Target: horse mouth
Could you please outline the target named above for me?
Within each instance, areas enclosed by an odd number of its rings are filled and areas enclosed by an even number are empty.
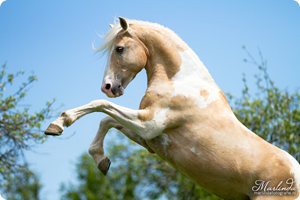
[[[114,93],[110,91],[101,91],[107,95],[107,97],[112,98],[114,98],[119,97],[123,95],[123,93]]]
[[[113,93],[113,95],[112,96],[108,96],[108,95],[106,96],[113,98],[119,97],[123,95],[123,93]]]
[[[115,97],[119,97],[123,95],[124,94],[120,94],[118,92],[115,96]]]
[[[124,89],[122,85],[120,84],[114,84],[108,83],[110,84],[103,84],[101,88],[102,92],[106,94],[108,98],[114,98],[122,96],[124,93]]]
[[[118,81],[115,81],[107,80],[102,84],[101,89],[104,94],[106,94],[107,97],[113,98],[122,96],[124,93],[124,88],[122,84]]]

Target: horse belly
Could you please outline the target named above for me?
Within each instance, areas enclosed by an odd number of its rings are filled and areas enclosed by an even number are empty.
[[[213,150],[207,149],[205,145],[202,146],[202,142],[193,133],[189,133],[190,137],[185,137],[182,130],[175,130],[163,134],[151,140],[148,140],[147,143],[158,155],[176,169],[194,182],[207,190],[224,198],[230,194],[232,199],[243,199],[244,193],[235,185],[239,185],[234,178],[236,173],[226,165],[221,164],[225,162],[222,158],[218,158],[218,152],[214,152]],[[240,196],[243,198],[234,198],[232,195]]]

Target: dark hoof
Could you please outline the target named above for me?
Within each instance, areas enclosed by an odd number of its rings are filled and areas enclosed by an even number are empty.
[[[98,165],[98,169],[105,175],[106,175],[110,167],[111,161],[106,157],[103,159],[102,159]]]
[[[52,124],[50,124],[48,128],[46,130],[44,134],[47,135],[58,136],[62,134],[63,130],[63,129],[56,125]]]

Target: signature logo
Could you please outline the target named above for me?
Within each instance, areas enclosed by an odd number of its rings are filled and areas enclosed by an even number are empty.
[[[0,0],[0,7],[1,5],[1,4],[6,0]],[[4,199],[2,198],[0,194],[0,200]]]
[[[300,7],[300,0],[295,0],[299,5]]]
[[[255,182],[255,186],[252,187],[252,191],[254,192],[254,195],[291,195],[295,195],[297,191],[296,192],[297,188],[293,185],[296,183],[292,178],[290,178],[286,180],[286,187],[282,186],[283,182],[282,180],[277,186],[269,186],[269,185],[271,181],[256,180]]]

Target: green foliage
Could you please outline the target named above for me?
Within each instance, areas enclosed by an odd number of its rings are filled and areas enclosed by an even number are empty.
[[[235,102],[232,106],[235,115],[243,124],[255,133],[269,142],[288,152],[296,158],[300,163],[300,150],[299,146],[300,142],[300,95],[298,91],[292,94],[288,91],[283,91],[277,88],[267,72],[267,60],[263,59],[261,52],[259,52],[261,60],[259,64],[247,50],[245,46],[244,48],[248,55],[249,60],[245,59],[244,61],[248,63],[253,64],[259,69],[259,74],[255,75],[257,90],[256,94],[253,96],[250,94],[245,73],[243,77],[244,87],[241,98],[234,98],[232,95],[228,94],[229,100]]]
[[[219,198],[205,191],[184,176],[155,154],[151,154],[146,150],[138,148],[133,142],[129,142],[122,134],[118,133],[118,142],[114,142],[110,144],[107,153],[108,157],[112,159],[112,165],[106,177],[98,169],[92,157],[86,153],[81,156],[76,166],[78,185],[69,183],[69,185],[63,184],[61,185],[62,200],[76,200],[121,199],[127,200],[150,199],[160,199],[164,198],[169,199],[192,199],[217,200]]]
[[[4,192],[6,200],[18,200],[22,199],[27,200],[39,200],[40,198],[40,193],[42,186],[39,180],[39,177],[33,173],[25,167],[26,170],[23,170],[15,176],[16,175],[8,175],[7,180],[8,184],[6,188],[5,186]]]
[[[104,199],[116,199],[117,194],[114,188],[111,187],[110,183],[110,179],[102,175],[98,169],[95,165],[94,160],[87,154],[85,154],[80,157],[79,161],[76,166],[77,178],[80,184],[77,186],[70,184],[68,186],[62,185],[60,190],[65,191],[68,187],[68,191],[62,197],[63,200],[71,199],[78,200],[82,200],[87,199],[91,200]]]
[[[18,178],[18,173],[21,174],[26,170],[26,163],[23,157],[23,151],[31,149],[32,145],[44,142],[46,138],[43,134],[41,128],[41,123],[45,120],[50,118],[52,113],[51,109],[53,102],[48,102],[45,108],[33,114],[29,114],[29,106],[21,106],[20,103],[26,96],[28,86],[30,86],[37,78],[34,74],[30,75],[26,81],[22,83],[20,87],[15,92],[7,91],[7,88],[11,89],[15,79],[24,74],[24,72],[18,72],[14,74],[6,74],[6,64],[4,64],[0,73],[0,186],[8,186],[8,180],[13,173]],[[7,93],[11,92],[11,94]]]

